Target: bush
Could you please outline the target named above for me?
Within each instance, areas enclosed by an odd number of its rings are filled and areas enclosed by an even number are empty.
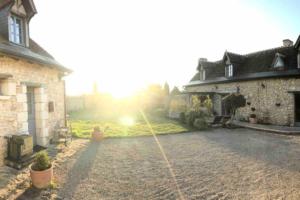
[[[38,153],[37,153],[35,157],[35,160],[32,166],[32,169],[36,171],[42,171],[50,168],[51,167],[51,163],[48,155],[47,152],[43,151],[42,151]]]
[[[184,111],[183,113],[182,111],[179,115],[179,121],[182,123],[186,123],[186,119]]]
[[[196,111],[189,111],[185,116],[185,120],[187,125],[189,126],[193,126],[193,124],[198,115]]]
[[[195,128],[200,129],[198,130],[203,130],[208,128],[208,125],[204,117],[200,118],[196,118],[193,124]]]
[[[186,113],[185,120],[187,125],[192,126],[194,126],[195,119],[198,118],[203,118],[203,119],[209,115],[203,111],[188,111],[190,112]]]

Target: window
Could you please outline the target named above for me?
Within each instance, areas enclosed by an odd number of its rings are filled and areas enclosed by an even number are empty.
[[[298,68],[300,68],[300,51],[297,56]]]
[[[233,75],[233,65],[231,64],[225,67],[225,76],[228,77],[232,77]]]
[[[22,19],[17,17],[13,15],[11,15],[9,19],[9,40],[14,43],[18,44],[22,44],[23,42],[23,36],[22,38],[23,32],[22,23]]]
[[[200,73],[200,80],[205,80],[206,78],[206,74],[205,70],[201,70]]]
[[[277,57],[276,61],[274,65],[275,68],[279,68],[284,67],[284,63],[281,57]]]
[[[2,89],[3,91],[2,86],[3,85],[1,79],[0,81],[0,96],[3,95]]]

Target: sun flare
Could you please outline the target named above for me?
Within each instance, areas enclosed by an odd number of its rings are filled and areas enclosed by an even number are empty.
[[[131,117],[127,116],[123,117],[120,119],[122,125],[127,126],[133,126],[135,124],[135,120]]]

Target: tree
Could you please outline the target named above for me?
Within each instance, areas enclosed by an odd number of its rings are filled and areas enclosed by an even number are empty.
[[[98,94],[98,86],[97,82],[94,82],[93,85],[93,93],[94,95]]]
[[[166,82],[164,85],[164,90],[165,96],[169,96],[170,92],[169,84]]]
[[[181,94],[181,93],[177,86],[175,86],[171,92],[170,95],[172,96],[176,95]]]

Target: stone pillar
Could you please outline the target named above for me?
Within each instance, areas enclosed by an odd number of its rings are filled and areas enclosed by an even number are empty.
[[[49,142],[48,122],[48,117],[47,102],[48,100],[46,92],[45,94],[45,89],[41,87],[37,88],[35,88],[34,93],[35,93],[35,97],[36,121],[36,134],[37,144],[41,146],[48,146]]]
[[[28,129],[28,114],[27,95],[27,89],[26,85],[20,85],[18,92],[16,96],[17,104],[17,116],[18,130],[18,134],[29,134]]]

